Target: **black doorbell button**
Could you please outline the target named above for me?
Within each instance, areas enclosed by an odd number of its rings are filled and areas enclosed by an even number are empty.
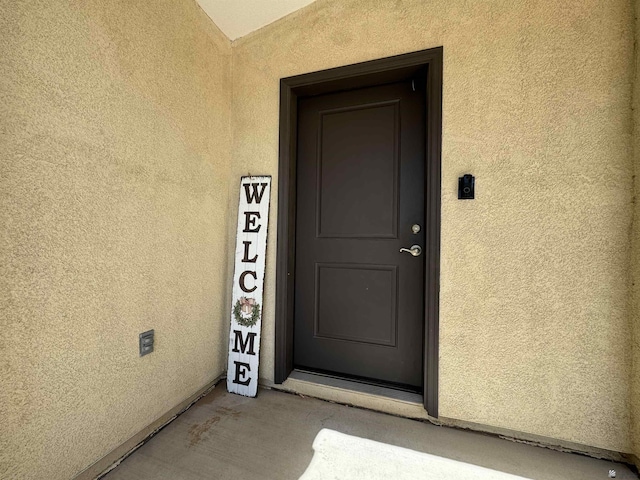
[[[469,174],[466,174],[459,178],[458,199],[474,199],[474,193],[475,179],[473,175]]]

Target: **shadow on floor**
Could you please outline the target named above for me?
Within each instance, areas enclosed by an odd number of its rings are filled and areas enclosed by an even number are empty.
[[[312,443],[317,433],[325,427],[344,433],[403,447],[538,480],[606,480],[610,469],[616,469],[616,480],[638,479],[628,467],[620,464],[513,442],[488,435],[454,429],[271,390],[261,389],[257,398],[249,398],[227,393],[222,383],[105,476],[104,480],[120,480],[279,479],[297,479],[305,470],[313,456]]]

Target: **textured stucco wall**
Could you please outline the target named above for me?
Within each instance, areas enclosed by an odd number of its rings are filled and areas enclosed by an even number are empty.
[[[192,0],[116,1],[0,1],[0,220],[0,479],[69,479],[224,372],[226,351],[222,303],[226,293],[227,206],[230,163],[231,45]],[[156,352],[141,359],[138,355],[138,333],[151,328],[156,330]]]
[[[310,6],[233,43],[233,174],[270,174],[277,177],[279,78],[432,47],[444,45],[444,92],[440,364],[440,415],[625,452],[631,450],[629,381],[631,364],[628,312],[629,236],[632,215],[631,106],[633,10],[628,0],[534,1],[530,2],[442,0],[319,0]],[[275,266],[276,238],[271,234],[268,247],[261,376],[273,379]],[[472,202],[456,200],[457,176],[469,172],[477,176],[477,199]],[[232,183],[230,213],[235,216],[238,186]],[[275,233],[277,198],[273,198],[270,231]]]
[[[640,71],[640,50],[638,46],[640,41],[640,0],[635,0],[635,55],[634,60],[635,74],[633,88],[633,122],[634,126],[633,143],[635,174],[635,193],[635,211],[631,241],[633,252],[633,264],[631,292],[632,308],[631,316],[633,365],[631,380],[631,409],[633,444],[633,452],[640,468],[640,202]]]

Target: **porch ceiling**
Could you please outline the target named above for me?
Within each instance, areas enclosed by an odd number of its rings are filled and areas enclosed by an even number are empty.
[[[316,0],[197,0],[200,6],[228,38],[234,40],[277,20],[311,3]]]

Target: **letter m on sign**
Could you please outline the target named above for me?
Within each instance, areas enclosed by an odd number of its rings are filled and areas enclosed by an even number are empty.
[[[255,397],[257,393],[259,371],[260,335],[261,331],[266,249],[270,197],[271,177],[265,176],[242,177],[240,186],[235,255],[235,267],[233,279],[227,373],[227,388],[229,392],[251,397]]]
[[[250,355],[255,355],[254,348],[254,341],[257,334],[254,332],[250,332],[246,334],[246,339],[243,339],[242,331],[234,331],[235,338],[234,345],[232,352],[236,352],[247,353]]]

